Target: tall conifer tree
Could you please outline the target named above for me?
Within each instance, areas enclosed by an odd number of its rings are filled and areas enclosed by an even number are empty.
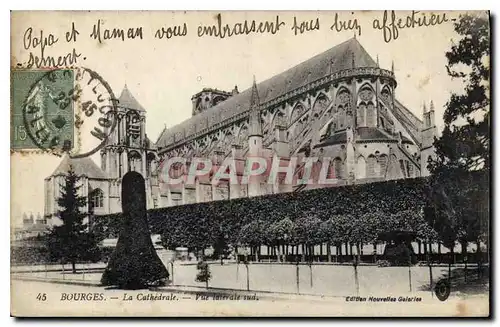
[[[61,195],[57,201],[59,207],[58,216],[61,220],[62,224],[52,228],[47,238],[49,251],[52,258],[71,263],[73,273],[76,273],[76,262],[81,261],[96,260],[99,255],[99,250],[94,235],[89,231],[88,224],[84,220],[89,214],[81,210],[87,206],[87,197],[79,195],[79,190],[82,186],[78,184],[80,178],[76,175],[71,166],[61,187],[62,188]]]

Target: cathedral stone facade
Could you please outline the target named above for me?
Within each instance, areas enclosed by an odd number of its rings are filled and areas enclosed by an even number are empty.
[[[117,126],[109,134],[107,143],[100,151],[100,167],[89,157],[76,159],[65,156],[59,165],[51,175],[45,179],[45,217],[53,224],[57,222],[52,218],[56,217],[59,209],[56,201],[60,196],[61,186],[64,182],[64,177],[71,168],[80,178],[80,195],[88,197],[87,208],[83,208],[84,211],[90,212],[94,215],[102,215],[121,211],[121,179],[127,171],[137,171],[145,177],[146,181],[148,208],[157,207],[157,197],[153,197],[153,194],[158,194],[158,186],[157,179],[153,178],[152,171],[156,170],[155,165],[158,161],[156,148],[154,143],[150,141],[145,132],[146,120],[146,111],[134,97],[125,85],[119,99],[117,115]]]
[[[155,144],[151,143],[145,133],[145,111],[125,87],[120,98],[120,110],[119,123],[106,147],[101,150],[101,169],[84,159],[73,160],[75,165],[84,165],[79,173],[86,178],[84,191],[88,196],[96,214],[120,211],[120,179],[127,171],[136,170],[146,177],[149,208],[184,204],[294,191],[323,186],[315,185],[277,183],[271,184],[258,180],[245,185],[232,185],[222,182],[214,185],[200,177],[194,184],[166,185],[162,182],[160,164],[171,157],[185,157],[188,166],[194,158],[208,158],[216,164],[228,157],[241,161],[250,156],[273,158],[278,157],[285,161],[298,158],[296,170],[299,175],[306,157],[321,161],[328,157],[328,163],[340,185],[424,176],[428,175],[427,160],[435,154],[432,144],[437,131],[434,120],[434,107],[431,101],[428,109],[423,105],[423,121],[418,118],[396,98],[397,83],[393,66],[390,70],[379,67],[378,58],[374,61],[354,37],[282,73],[260,83],[254,82],[253,87],[240,93],[236,87],[230,92],[207,88],[192,97],[192,117],[177,125],[163,130]],[[46,196],[52,204],[57,193],[55,180],[65,169],[59,168],[46,181]],[[55,206],[46,204],[46,215],[55,215]],[[139,114],[139,119],[127,119],[130,110]],[[181,167],[178,174],[183,175],[188,169]],[[240,177],[243,171],[236,171]]]

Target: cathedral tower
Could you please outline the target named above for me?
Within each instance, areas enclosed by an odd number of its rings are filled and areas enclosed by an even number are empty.
[[[230,92],[209,88],[204,88],[196,94],[191,97],[192,104],[192,117],[224,101],[230,97],[239,93],[237,86],[235,88]]]
[[[112,178],[121,178],[129,171],[137,171],[147,178],[149,173],[148,149],[150,143],[145,134],[145,110],[133,96],[125,85],[119,99],[118,107],[117,124],[109,138],[108,143],[101,151],[101,168]]]
[[[117,125],[109,137],[107,145],[101,150],[101,168],[110,178],[113,185],[110,189],[110,197],[118,199],[120,195],[119,186],[122,178],[128,171],[135,171],[141,174],[146,180],[148,208],[157,206],[158,200],[158,182],[156,177],[155,165],[157,157],[157,147],[150,141],[145,132],[146,128],[146,111],[136,99],[125,84],[118,103]],[[110,207],[120,207],[117,202]]]

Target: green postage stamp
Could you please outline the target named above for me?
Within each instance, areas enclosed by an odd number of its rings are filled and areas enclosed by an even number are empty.
[[[75,86],[74,71],[70,69],[62,70],[13,70],[11,74],[11,99],[12,103],[11,112],[11,150],[69,150],[73,147],[75,135],[74,130],[74,100],[78,100]]]

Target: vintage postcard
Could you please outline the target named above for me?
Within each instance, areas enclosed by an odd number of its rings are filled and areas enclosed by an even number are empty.
[[[223,317],[309,316],[316,317],[490,317],[490,13],[486,11],[383,11],[232,12],[182,11],[17,11],[11,12],[11,315],[18,317],[75,316],[84,317],[178,317],[182,316]]]

